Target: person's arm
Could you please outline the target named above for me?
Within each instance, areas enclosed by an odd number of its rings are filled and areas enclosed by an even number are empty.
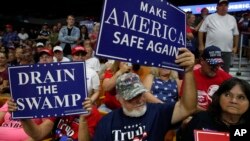
[[[47,119],[43,120],[43,122],[41,124],[37,125],[33,120],[29,119],[21,119],[21,121],[23,128],[27,135],[28,135],[34,140],[41,140],[48,136],[52,130],[54,125],[54,124],[51,120]],[[17,109],[17,104],[13,101],[15,100],[11,99],[7,101],[8,105],[8,111],[11,112],[15,112]]]
[[[204,40],[203,42],[205,32],[200,32],[199,30],[198,34],[199,48],[200,53],[202,53],[205,47],[204,44]]]
[[[33,121],[30,119],[25,119],[21,120],[21,121],[23,128],[27,135],[29,135],[32,139],[37,140],[42,140],[46,138],[50,134],[52,130],[54,125],[53,121],[52,121],[49,119],[45,119],[42,123],[38,125]]]
[[[124,74],[120,71],[118,71],[110,78],[104,78],[102,86],[104,90],[105,91],[109,91],[115,88],[116,80],[121,74]]]
[[[58,35],[58,39],[60,42],[67,43],[73,43],[73,41],[68,40],[68,35],[64,35],[63,32],[63,31],[68,29],[62,28],[61,28]]]
[[[0,125],[3,123],[5,114],[7,113],[5,112],[0,111]]]
[[[80,30],[78,28],[74,27],[73,26],[73,30],[77,30],[72,33],[76,33],[73,35],[68,36],[68,40],[72,41],[73,42],[79,41],[78,40],[80,37]]]
[[[181,81],[178,77],[176,80],[177,85],[178,93],[181,91],[182,81],[182,79]]]
[[[145,88],[149,91],[151,90],[152,85],[154,76],[152,74],[148,74],[144,79],[142,82]]]
[[[104,90],[105,91],[109,91],[115,88],[116,83],[116,79],[121,75],[124,73],[129,71],[130,67],[125,63],[123,64],[122,64],[120,69],[110,78],[106,78],[103,80],[103,84],[102,86]]]
[[[239,35],[234,35],[233,38],[233,47],[232,51],[235,55],[237,52],[239,40]]]
[[[93,103],[98,99],[99,95],[100,81],[99,75],[95,72],[97,71],[92,70],[93,74],[90,79],[91,79],[91,85],[90,83],[92,91],[91,92],[89,97],[91,98],[92,103]]]
[[[80,118],[79,122],[78,137],[78,141],[91,141],[90,134],[89,134],[87,121],[84,116],[81,115]]]
[[[198,25],[194,28],[195,31],[199,31],[200,28],[204,20],[203,18]]]
[[[78,134],[78,141],[91,141],[91,137],[89,131],[87,120],[86,121],[85,116],[88,116],[86,115],[80,115],[79,125]],[[86,98],[86,99],[83,103],[83,107],[88,111],[91,113],[92,109],[92,103],[90,98]]]
[[[194,78],[193,69],[195,61],[195,57],[194,56],[188,49],[184,48],[181,48],[178,50],[185,53],[178,55],[175,62],[179,64],[181,66],[185,68],[185,73],[184,77],[185,83],[183,87],[183,94],[179,101],[176,103],[174,108],[171,123],[173,124],[178,122],[184,119],[196,111],[197,103],[197,92]]]
[[[145,97],[147,101],[147,102],[154,103],[164,103],[162,101],[154,96],[150,92],[152,85],[153,81],[153,75],[152,74],[148,74],[145,78],[142,83],[143,83],[144,86],[149,92],[145,93]]]
[[[94,102],[98,99],[99,95],[99,89],[97,90],[92,90],[94,91],[90,98],[91,98],[92,103],[96,103]]]

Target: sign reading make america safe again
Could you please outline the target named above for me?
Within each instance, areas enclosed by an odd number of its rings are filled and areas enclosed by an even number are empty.
[[[12,113],[12,119],[30,118],[34,118],[53,117],[70,115],[77,114],[84,114],[89,113],[83,108],[82,103],[88,95],[87,93],[85,63],[83,62],[72,62],[68,63],[59,63],[39,64],[19,66],[13,67],[9,67],[9,77],[10,83],[11,95],[17,105],[18,110]]]
[[[183,69],[177,64],[174,61],[179,52],[178,53],[178,48],[186,46],[186,31],[185,14],[183,11],[164,0],[105,0],[103,8],[102,18],[96,51],[96,55],[99,56],[143,65],[160,67],[173,69],[175,70],[182,71]]]

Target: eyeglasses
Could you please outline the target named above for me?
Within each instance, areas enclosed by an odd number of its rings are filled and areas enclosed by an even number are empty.
[[[243,94],[234,94],[230,92],[226,92],[222,94],[226,97],[226,98],[231,100],[236,99],[238,101],[243,102],[247,100],[247,97]]]

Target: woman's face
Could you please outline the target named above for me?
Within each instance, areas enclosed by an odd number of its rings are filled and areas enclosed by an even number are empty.
[[[119,67],[120,70],[123,70],[121,71],[125,73],[126,72],[130,72],[132,69],[132,64],[127,62],[120,62]]]
[[[171,71],[170,69],[159,68],[159,75],[161,76],[170,75]]]
[[[3,66],[7,64],[7,59],[4,53],[0,53],[0,66]]]
[[[242,115],[248,110],[249,106],[249,100],[247,98],[246,94],[244,93],[239,85],[236,85],[228,92],[223,93],[220,97],[220,104],[223,112],[228,114],[241,116]]]

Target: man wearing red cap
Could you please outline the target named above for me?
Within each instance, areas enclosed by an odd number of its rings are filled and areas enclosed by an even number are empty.
[[[46,48],[43,49],[38,52],[39,59],[39,63],[52,63],[53,61],[53,54],[52,50],[50,50]]]
[[[198,110],[207,110],[208,107],[211,102],[211,98],[214,93],[219,87],[221,83],[228,79],[232,77],[231,75],[220,68],[220,66],[224,63],[221,56],[221,49],[218,47],[214,46],[210,46],[204,49],[203,55],[200,57],[200,61],[201,67],[198,69],[194,70],[194,73],[196,85],[198,96]]]
[[[87,84],[88,94],[89,94],[92,101],[93,102],[97,101],[96,100],[99,96],[99,92],[100,80],[98,75],[97,72],[87,66],[86,67]],[[73,50],[71,50],[72,56],[72,60],[75,61],[84,61],[86,60],[86,56],[87,52],[85,48],[86,47],[81,46],[77,46],[71,49]]]
[[[13,32],[13,26],[9,24],[7,24],[6,26],[5,24],[6,31],[3,36],[2,38],[2,42],[4,47],[7,48],[10,46],[12,46],[19,43],[20,40],[16,32]]]

